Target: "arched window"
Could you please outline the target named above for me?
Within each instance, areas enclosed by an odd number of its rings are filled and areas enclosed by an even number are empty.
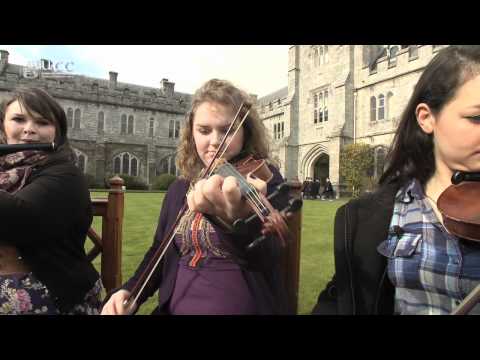
[[[180,121],[176,120],[178,121],[175,121],[175,132],[174,136],[175,138],[179,138],[180,130]]]
[[[392,105],[393,101],[392,100],[393,94],[392,92],[388,92],[387,94],[386,107],[386,119],[387,119],[391,120],[393,113],[392,109]]]
[[[169,163],[168,158],[161,160],[158,168],[157,169],[157,176],[162,174],[170,172],[169,171]]]
[[[137,157],[130,153],[125,152],[115,156],[113,160],[114,170],[115,174],[123,174],[133,176],[139,176],[140,161]]]
[[[323,47],[320,47],[319,52],[320,64],[321,66],[324,62],[324,51]]]
[[[136,176],[138,175],[137,170],[137,160],[134,158],[131,159],[131,163],[130,166],[131,164],[130,172],[131,176]]]
[[[81,151],[77,149],[73,148],[73,150],[75,154],[76,159],[75,162],[76,166],[80,169],[82,173],[86,173],[88,157],[86,154]]]
[[[325,91],[324,100],[324,105],[323,109],[324,115],[324,120],[325,122],[328,121],[328,91]]]
[[[380,94],[378,97],[378,120],[383,120],[385,117],[385,99],[383,94]]]
[[[76,129],[80,129],[81,112],[80,109],[77,108],[75,111],[74,116],[74,128]]]
[[[169,138],[174,138],[174,127],[175,123],[174,120],[170,120],[169,123]]]
[[[319,96],[319,102],[318,117],[318,121],[319,123],[323,122],[323,106],[324,102],[323,97],[323,93],[320,93]]]
[[[120,134],[126,134],[127,128],[127,118],[125,114],[122,114],[121,119],[121,129]]]
[[[68,128],[72,128],[73,126],[73,110],[72,108],[68,108],[67,113],[67,124]]]
[[[316,108],[314,111],[314,123],[316,124],[318,120],[318,112]]]
[[[134,119],[133,115],[129,115],[128,120],[128,134],[133,134],[134,132]]]
[[[103,111],[100,111],[98,114],[98,120],[97,133],[99,134],[103,134],[104,132],[104,125],[105,127],[104,120],[104,115]]]
[[[316,47],[314,48],[313,57],[313,63],[314,67],[318,66],[319,64],[319,57],[318,48]]]
[[[284,138],[284,122],[282,122],[281,125],[281,138]]]
[[[130,164],[130,157],[128,153],[124,153],[122,157],[122,174],[128,174],[129,176]]]
[[[116,157],[114,160],[114,173],[116,174],[120,174],[121,170],[121,161],[120,157]]]
[[[166,173],[174,175],[176,175],[175,155],[169,155],[165,157],[157,164],[156,172],[157,176]]]
[[[409,59],[414,59],[418,58],[418,45],[410,45],[409,48]]]
[[[328,45],[325,45],[324,48],[324,63],[328,63]]]
[[[370,99],[370,121],[376,121],[376,100],[375,96],[372,96]]]
[[[399,50],[399,47],[397,46],[393,46],[389,49],[388,58],[388,62],[389,66],[395,66],[397,61],[397,54]]]

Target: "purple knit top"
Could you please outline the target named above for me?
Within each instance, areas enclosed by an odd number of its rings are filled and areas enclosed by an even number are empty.
[[[175,243],[180,252],[181,256],[178,266],[174,289],[169,305],[170,314],[205,315],[227,315],[256,314],[255,302],[239,267],[232,259],[229,253],[224,250],[214,229],[205,217],[200,214],[192,213],[187,213],[180,222],[175,238]]]

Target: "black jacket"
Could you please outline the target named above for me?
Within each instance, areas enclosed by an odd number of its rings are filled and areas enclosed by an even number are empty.
[[[383,241],[387,239],[389,226],[393,212],[395,194],[399,188],[399,184],[388,184],[374,193],[349,202],[338,209],[335,217],[334,240],[335,275],[318,297],[318,301],[312,312],[314,314],[393,314],[394,308],[394,288],[387,276],[387,259],[377,252],[377,246]]]
[[[92,222],[92,210],[89,192],[84,176],[75,165],[64,157],[59,157],[41,167],[34,168],[24,187],[14,195],[6,192],[0,192],[0,218],[2,222],[0,229],[0,242],[15,246],[36,277],[47,287],[60,311],[67,311],[80,302],[98,279],[99,275],[91,263],[87,260],[84,247],[87,232]]]
[[[269,238],[249,254],[244,249],[243,242],[250,240],[225,233],[220,227],[212,223],[223,244],[228,247],[240,267],[257,305],[257,309],[260,314],[285,314],[287,310],[287,299],[279,265],[280,250],[277,239]],[[153,243],[132,278],[127,281],[123,288],[131,291],[134,285],[149,263],[155,251],[175,220],[183,204],[189,184],[186,180],[178,180],[170,186],[163,203],[155,236]],[[138,300],[139,306],[158,290],[159,302],[154,314],[168,314],[168,304],[174,289],[178,264],[180,257],[176,247],[173,243],[166,252],[164,258],[148,283]],[[274,177],[268,184],[268,193],[272,192],[276,186],[283,181],[279,171],[271,167]]]

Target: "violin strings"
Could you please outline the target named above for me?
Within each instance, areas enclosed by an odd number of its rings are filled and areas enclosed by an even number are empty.
[[[246,181],[246,180],[243,176],[241,177],[235,177],[239,183],[239,187],[246,189],[245,191],[244,189],[245,196],[253,201],[261,204],[261,200],[259,196],[255,187],[254,187]],[[235,176],[234,170],[231,170],[228,166],[224,168],[229,170],[226,171],[231,171],[231,176]]]
[[[256,189],[250,184],[246,180],[243,176],[239,176],[237,171],[231,164],[227,163],[222,166],[222,172],[224,177],[231,176],[235,177],[238,182],[241,191],[247,199],[255,212],[261,216],[263,216],[263,212],[268,209],[263,205]]]
[[[245,179],[241,178],[236,181],[240,181],[240,185],[245,187],[248,189],[245,193],[245,197],[253,203],[259,210],[262,214],[266,209],[268,212],[268,208],[264,206],[259,195],[257,189],[252,186],[245,180]]]
[[[245,194],[245,196],[250,198],[258,204],[259,204],[263,207],[258,207],[262,210],[268,210],[263,204],[261,199],[256,188],[248,183],[242,176],[240,179],[237,179],[242,183],[239,185],[242,185],[248,189]]]

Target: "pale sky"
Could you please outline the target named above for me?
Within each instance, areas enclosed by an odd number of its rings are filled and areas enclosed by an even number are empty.
[[[52,46],[42,45],[0,45],[0,49],[9,51],[9,62],[25,66],[29,62],[38,62],[41,58],[57,62],[73,62],[72,73],[104,79],[109,79],[108,71],[118,72],[118,81],[153,87],[160,87],[160,82],[164,77],[175,83],[175,91],[192,94],[204,82],[212,78],[226,79],[250,93],[261,97],[287,86],[288,45],[90,45],[56,45]]]

